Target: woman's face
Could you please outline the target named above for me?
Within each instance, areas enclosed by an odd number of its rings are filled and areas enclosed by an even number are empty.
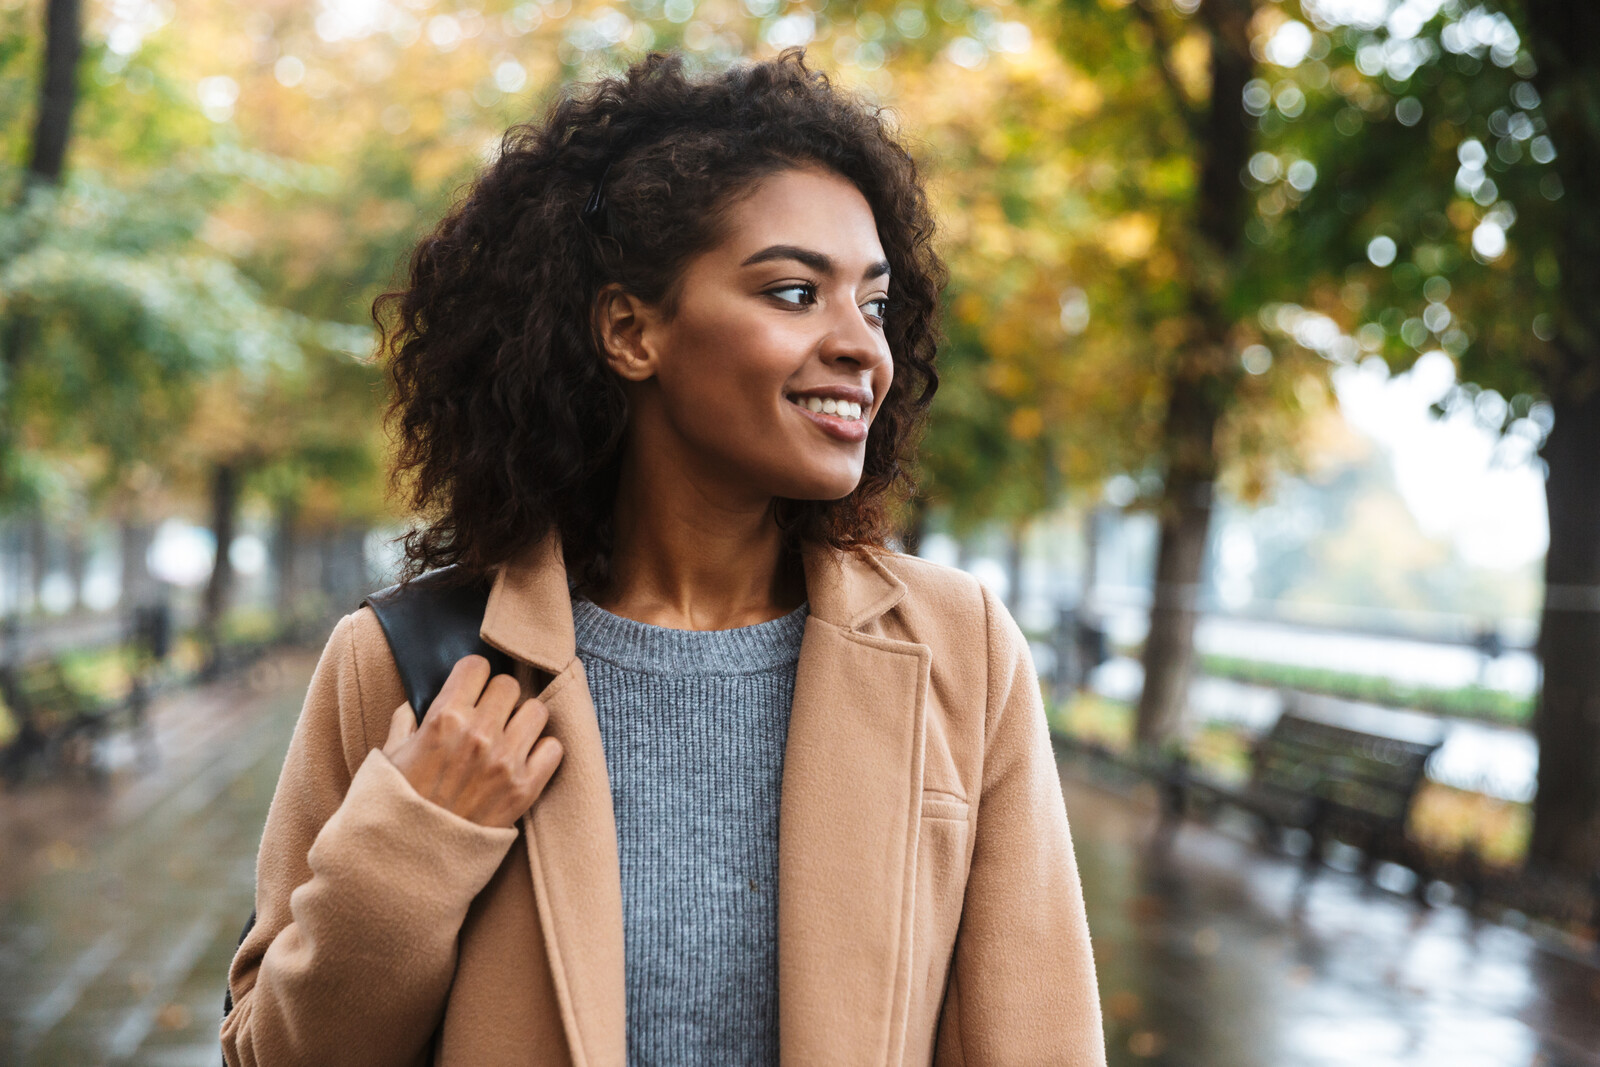
[[[677,313],[667,320],[658,309],[627,300],[634,319],[601,313],[612,368],[633,382],[630,430],[636,462],[675,465],[707,491],[715,482],[750,498],[838,499],[853,491],[862,477],[868,428],[892,382],[893,366],[883,326],[890,277],[871,208],[855,185],[831,172],[808,168],[780,171],[760,181],[728,211],[722,243],[690,260],[681,278]],[[628,358],[619,358],[619,338]]]

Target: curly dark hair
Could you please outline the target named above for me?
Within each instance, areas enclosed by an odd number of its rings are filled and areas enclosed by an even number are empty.
[[[776,58],[692,78],[677,54],[650,53],[622,75],[561,91],[542,120],[510,127],[495,158],[410,256],[408,287],[381,295],[372,305],[394,390],[387,418],[398,439],[390,485],[423,519],[404,536],[407,578],[454,563],[463,577],[481,577],[554,528],[561,534],[569,573],[581,589],[604,585],[611,543],[611,516],[628,409],[620,379],[604,365],[592,312],[599,289],[612,282],[672,315],[686,262],[720,242],[726,209],[763,177],[794,166],[819,165],[851,181],[869,202],[892,273],[885,329],[895,368],[894,381],[870,429],[862,479],[851,495],[836,501],[778,500],[777,517],[790,547],[817,538],[844,549],[885,543],[893,503],[914,492],[908,469],[937,381],[938,308],[947,269],[931,245],[935,223],[915,164],[878,109],[833,86],[824,73],[807,68],[802,49],[788,49]],[[583,212],[603,174],[604,206],[598,216]]]

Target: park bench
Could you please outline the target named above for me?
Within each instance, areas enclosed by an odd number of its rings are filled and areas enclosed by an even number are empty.
[[[57,659],[41,659],[30,663],[0,667],[0,691],[18,727],[18,733],[0,755],[0,767],[7,782],[14,783],[22,779],[34,765],[80,771],[94,780],[104,774],[94,759],[94,744],[107,733],[112,717],[123,708],[125,702],[107,703],[81,691],[71,683]]]
[[[1162,783],[1163,834],[1172,834],[1185,813],[1213,813],[1224,804],[1245,811],[1257,821],[1262,844],[1280,846],[1285,830],[1302,831],[1309,839],[1304,868],[1308,879],[1325,863],[1328,842],[1337,841],[1359,848],[1363,855],[1362,873],[1370,879],[1381,860],[1395,863],[1420,873],[1423,866],[1406,833],[1407,816],[1428,762],[1443,739],[1404,738],[1368,732],[1318,714],[1317,700],[1297,698],[1253,747],[1249,780],[1236,786],[1196,772],[1181,755],[1166,768]]]

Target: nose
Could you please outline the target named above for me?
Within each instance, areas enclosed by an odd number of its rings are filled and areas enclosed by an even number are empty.
[[[886,339],[882,331],[870,323],[860,308],[852,305],[847,301],[839,301],[837,310],[833,316],[820,350],[821,357],[826,364],[853,364],[858,368],[869,372],[890,361],[890,353]]]

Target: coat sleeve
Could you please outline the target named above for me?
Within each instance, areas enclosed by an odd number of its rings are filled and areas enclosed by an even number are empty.
[[[256,924],[235,955],[229,978],[234,1007],[220,1028],[228,1067],[290,1067],[297,1064],[398,1065],[423,1063],[453,976],[459,932],[473,898],[488,883],[515,839],[516,830],[478,826],[422,798],[368,736],[368,722],[386,721],[393,709],[364,708],[361,667],[395,670],[375,617],[365,610],[344,618],[334,630],[315,671],[268,814],[257,862]]]
[[[1037,678],[1025,638],[1005,608],[986,588],[983,595],[988,641],[988,677],[983,770],[971,864],[941,1019],[935,1063],[950,1067],[1009,1064],[1050,1064],[1056,1067],[1104,1067],[1106,1056],[1098,992],[1083,898],[1060,783]]]

